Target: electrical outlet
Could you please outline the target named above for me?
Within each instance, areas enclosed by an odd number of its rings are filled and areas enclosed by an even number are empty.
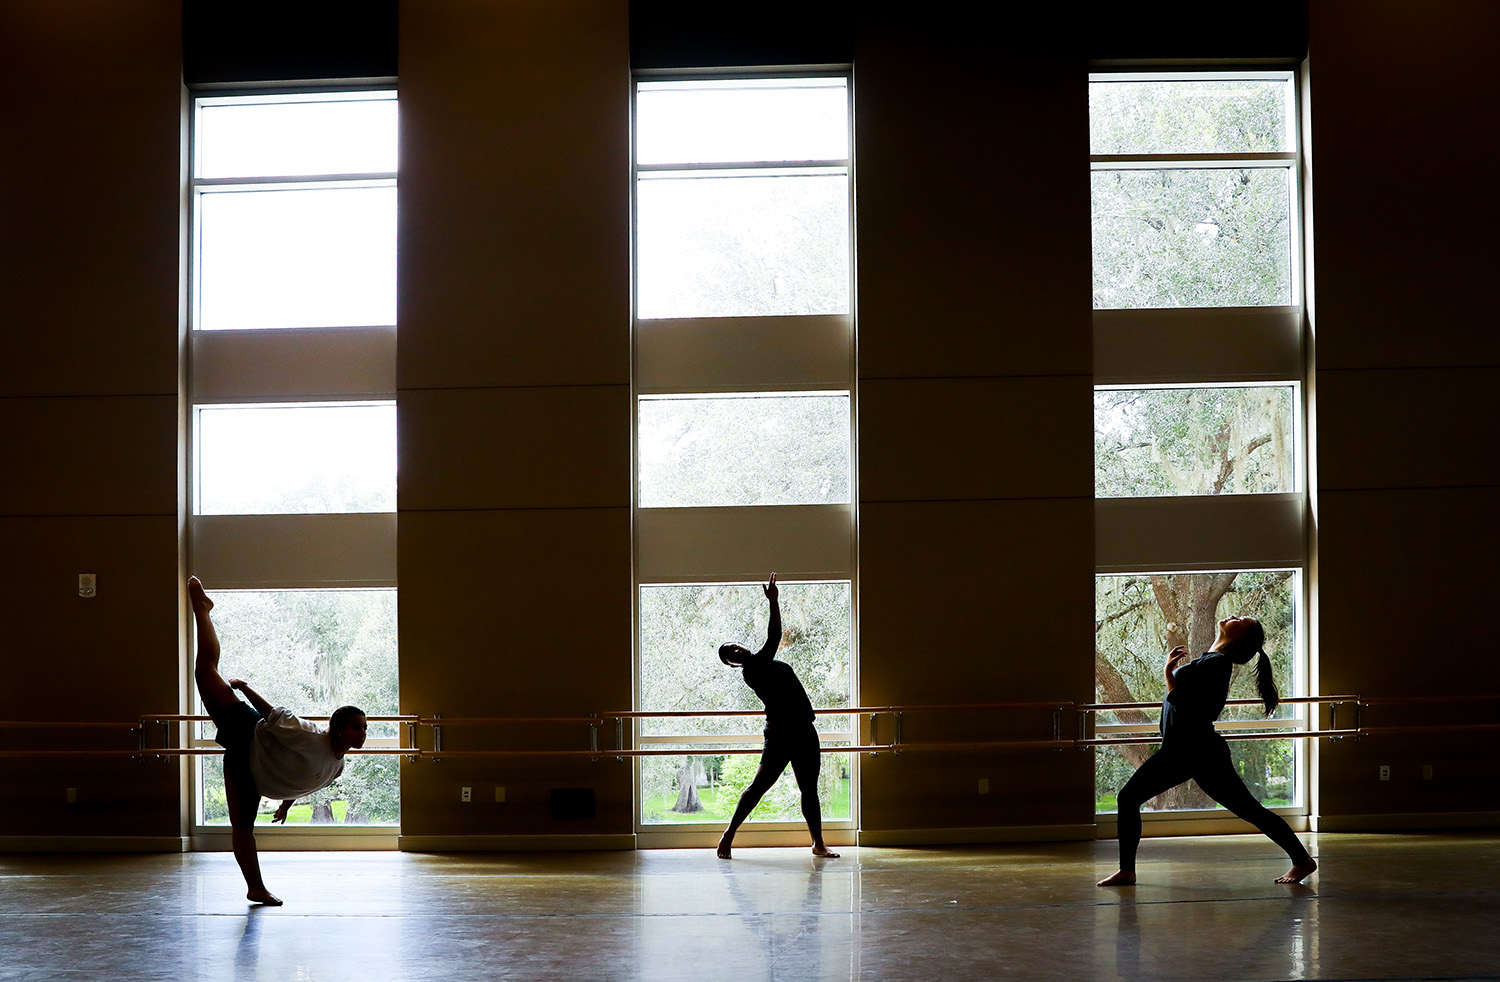
[[[82,598],[91,598],[96,596],[96,588],[97,586],[96,575],[92,573],[80,573],[78,577],[78,595]]]
[[[989,780],[986,778],[979,778],[977,784],[977,792],[982,795],[989,793]]]
[[[472,801],[472,788],[468,787],[461,787],[461,802],[468,803]]]
[[[506,799],[506,794],[504,786],[495,786],[494,799],[496,803],[504,803]]]
[[[1422,779],[1425,781],[1431,781],[1434,777],[1434,770],[1432,764],[1424,764],[1422,768]]]
[[[66,802],[69,804],[77,804],[77,788],[66,788]]]
[[[1391,769],[1389,765],[1380,765],[1379,770],[1379,780],[1383,782],[1390,781],[1391,779]]]

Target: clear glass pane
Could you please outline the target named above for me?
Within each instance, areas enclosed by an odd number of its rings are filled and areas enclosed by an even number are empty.
[[[748,80],[663,82],[640,83],[638,89],[636,112],[637,160],[642,164],[834,160],[849,157],[847,91],[845,79],[764,79]]]
[[[652,585],[640,587],[640,657],[639,704],[642,711],[762,710],[761,702],[741,678],[739,670],[722,665],[716,652],[721,644],[733,641],[757,651],[765,641],[770,609],[759,584]],[[793,666],[815,708],[848,706],[851,688],[851,589],[848,581],[806,583],[790,582],[779,585],[784,632],[777,658]],[[764,725],[761,717],[713,717],[701,719],[643,719],[640,732],[646,736],[756,734]],[[847,716],[819,716],[816,725],[821,732],[850,732],[853,723]]]
[[[1298,750],[1293,740],[1255,740],[1229,742],[1232,763],[1251,793],[1267,807],[1295,806],[1301,803],[1298,777]],[[1096,812],[1115,813],[1118,808],[1117,794],[1138,766],[1135,758],[1144,759],[1159,748],[1159,743],[1125,748],[1098,748],[1096,755]],[[1191,780],[1147,801],[1142,811],[1164,811],[1206,809],[1224,810]]]
[[[1216,620],[1232,615],[1256,617],[1266,630],[1266,647],[1282,697],[1299,695],[1301,672],[1297,622],[1300,573],[1294,570],[1195,573],[1103,575],[1096,577],[1096,697],[1103,703],[1159,702],[1166,694],[1163,673],[1166,652],[1181,643],[1196,653],[1206,651],[1216,639]],[[1296,802],[1301,782],[1289,769],[1298,766],[1296,753],[1289,756],[1271,748],[1290,741],[1235,741],[1230,744],[1236,761],[1262,760],[1273,769],[1261,783]],[[1119,787],[1155,748],[1149,744],[1102,750],[1097,759],[1097,793],[1102,810],[1112,810]],[[1097,724],[1158,725],[1159,709],[1099,712]],[[1230,699],[1257,699],[1253,662],[1236,668],[1229,692]],[[1180,808],[1213,807],[1195,803],[1196,787],[1156,798],[1155,807]],[[1259,720],[1265,717],[1257,706],[1227,707],[1220,720]],[[1302,706],[1279,706],[1273,719],[1305,719]],[[1240,769],[1248,782],[1260,771]]]
[[[200,229],[199,329],[220,329],[386,325],[396,323],[396,253],[397,193],[395,187],[347,187],[205,193],[199,196]]]
[[[1097,171],[1092,174],[1094,308],[1102,309],[1283,305],[1291,303],[1291,241],[1289,169],[1135,170]]]
[[[1293,150],[1291,82],[1283,79],[1238,80],[1112,81],[1090,82],[1090,153],[1097,154],[1284,152]]]
[[[644,178],[638,182],[638,315],[643,318],[832,314],[849,312],[848,180],[843,174],[763,176],[726,176],[706,174],[695,177]]]
[[[849,503],[850,499],[850,424],[848,395],[827,395],[641,399],[639,405],[638,459],[641,507],[667,507]]]
[[[200,409],[197,416],[197,454],[198,514],[302,514],[394,511],[396,503],[396,406],[384,404],[347,406],[241,406]]]
[[[647,824],[704,823],[722,826],[729,819],[739,798],[752,779],[758,765],[759,756],[714,754],[716,747],[699,746],[692,756],[669,756],[641,758],[642,823]],[[823,821],[851,821],[851,760],[849,754],[823,754],[817,785]],[[750,815],[748,822],[801,822],[800,793],[789,766]]]
[[[197,120],[198,178],[297,176],[328,174],[385,173],[397,171],[397,103],[393,93],[376,98],[329,101],[266,102],[253,100],[231,104],[201,106]]]
[[[1094,394],[1095,494],[1100,497],[1200,495],[1287,492],[1295,490],[1294,386],[1193,388],[1101,389]]]
[[[325,716],[341,705],[357,705],[369,715],[396,715],[399,711],[397,664],[397,603],[395,590],[338,590],[334,591],[215,591],[213,618],[222,649],[220,671],[223,678],[245,678],[272,706],[283,706],[300,715]],[[341,777],[330,787],[296,803],[288,824],[394,825],[399,823],[399,769],[396,756],[350,756]],[[228,824],[219,757],[203,759],[199,772],[205,823]],[[371,738],[399,737],[397,723],[371,723]],[[259,824],[267,823],[278,802],[263,802]],[[203,723],[199,736],[212,740],[214,727]]]

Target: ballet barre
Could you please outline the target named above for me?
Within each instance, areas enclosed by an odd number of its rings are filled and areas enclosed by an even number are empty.
[[[763,752],[751,734],[673,734],[654,737],[658,747],[627,746],[626,721],[664,719],[764,718],[764,709],[661,711],[634,710],[567,716],[455,717],[416,714],[367,716],[368,722],[404,724],[408,737],[402,746],[361,748],[348,753],[360,756],[400,756],[412,761],[451,758],[630,758],[755,755]],[[1049,701],[859,706],[814,709],[815,716],[868,716],[868,740],[859,742],[857,733],[837,734],[819,749],[826,754],[900,755],[910,752],[1056,751],[1160,743],[1160,734],[1143,732],[1108,736],[1089,735],[1088,716],[1102,712],[1159,709],[1159,702],[1115,703],[1083,703]],[[1360,710],[1367,707],[1500,702],[1500,695],[1381,697],[1344,694],[1281,699],[1283,705],[1330,705],[1327,727],[1299,728],[1299,720],[1283,720],[1284,725],[1257,728],[1262,721],[1231,721],[1219,731],[1224,740],[1335,739],[1465,732],[1489,733],[1500,731],[1500,723],[1473,723],[1364,725]],[[89,757],[178,758],[220,755],[223,748],[208,746],[170,746],[172,725],[213,721],[204,714],[147,714],[133,721],[0,720],[0,731],[122,730],[136,735],[136,748],[0,749],[0,759]],[[1052,739],[1031,739],[907,742],[903,728],[905,714],[942,713],[1012,713],[1029,710],[1052,713]],[[587,748],[449,749],[443,747],[444,727],[493,727],[582,724],[590,728]],[[889,742],[877,739],[877,717],[890,715],[895,725]],[[612,720],[615,725],[615,748],[599,747],[599,729]],[[1066,737],[1061,733],[1063,713],[1078,713],[1078,736]],[[1354,725],[1338,726],[1338,712],[1342,706],[1354,706]],[[161,745],[147,745],[147,728],[154,723],[163,727]],[[419,726],[432,729],[432,748],[421,747],[417,738]],[[1259,699],[1227,700],[1225,706],[1259,706]],[[671,743],[673,737],[693,738],[693,743]],[[326,721],[328,716],[306,716],[308,720]],[[710,738],[723,736],[722,745]]]

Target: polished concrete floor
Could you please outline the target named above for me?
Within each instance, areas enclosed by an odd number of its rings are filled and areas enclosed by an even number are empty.
[[[779,979],[965,980],[970,979],[1500,979],[1500,833],[1459,835],[1326,835],[1305,837],[1322,867],[1306,886],[1274,885],[1286,862],[1270,842],[1250,836],[1146,840],[1136,888],[1100,890],[1093,881],[1114,869],[1114,842],[922,849],[847,849],[839,860],[818,861],[801,850],[740,848],[727,864],[706,850],[576,854],[421,855],[392,853],[268,853],[262,858],[268,884],[287,902],[282,908],[250,908],[231,856],[223,853],[141,856],[0,856],[0,980],[137,979],[399,980],[404,979],[754,980]]]

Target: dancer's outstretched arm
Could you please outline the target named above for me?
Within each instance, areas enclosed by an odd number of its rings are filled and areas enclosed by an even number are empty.
[[[776,574],[772,571],[768,583],[762,588],[770,604],[770,616],[766,643],[753,657],[757,659],[773,659],[779,648],[783,632],[781,614],[779,606],[779,590],[776,584]]]

